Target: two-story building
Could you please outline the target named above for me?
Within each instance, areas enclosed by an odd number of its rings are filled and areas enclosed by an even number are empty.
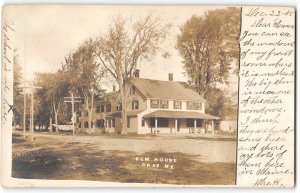
[[[155,133],[155,134],[162,133],[205,133],[209,132],[214,133],[214,121],[220,118],[205,113],[205,106],[206,100],[196,92],[186,83],[173,81],[173,76],[169,73],[169,81],[146,79],[135,77],[130,80],[130,92],[127,98],[127,123],[128,133],[144,134]],[[106,94],[101,100],[96,102],[93,120],[93,124],[94,130],[105,132],[115,132],[120,133],[122,126],[122,115],[121,111],[123,107],[119,101],[118,91],[114,91]],[[87,117],[81,116],[81,123],[86,129],[88,126]]]

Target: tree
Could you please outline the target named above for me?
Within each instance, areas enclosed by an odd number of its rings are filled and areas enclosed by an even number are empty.
[[[227,83],[229,69],[231,68],[231,64],[234,63],[238,66],[239,48],[240,18],[240,9],[236,8],[229,8],[227,9],[218,9],[213,11],[209,11],[203,16],[192,16],[181,28],[181,33],[177,38],[177,45],[176,47],[183,59],[183,62],[186,73],[189,78],[195,85],[195,90],[203,96],[210,88],[215,88],[218,83]]]
[[[120,18],[114,19],[106,36],[98,38],[95,42],[96,48],[96,55],[101,65],[106,69],[110,76],[114,78],[119,88],[119,92],[123,108],[122,109],[122,133],[127,133],[127,106],[126,102],[129,89],[129,79],[132,77],[138,63],[142,60],[149,60],[156,52],[159,48],[159,43],[165,38],[170,27],[170,25],[162,22],[158,19],[154,19],[151,15],[133,22]]]
[[[225,117],[227,109],[227,104],[230,102],[224,94],[222,90],[215,88],[211,88],[205,93],[204,97],[209,99],[206,104],[207,113],[218,117],[221,119],[222,119]]]
[[[58,72],[52,73],[36,73],[36,79],[38,83],[39,88],[36,93],[35,118],[39,126],[50,126],[49,130],[52,130],[52,121],[54,116],[55,125],[62,124],[70,121],[72,115],[70,115],[70,108],[64,101],[64,97],[69,96],[70,88],[71,90],[71,85],[68,72],[61,70],[56,71]]]
[[[36,89],[35,96],[34,114],[35,116],[36,124],[40,126],[46,126],[47,128],[49,125],[51,130],[52,118],[52,100],[51,100],[47,97],[48,91],[47,89],[49,88],[48,84],[50,84],[49,79],[50,81],[49,77],[52,75],[49,73],[37,73],[35,78],[36,78],[40,87],[39,89]]]
[[[65,58],[65,61],[63,65],[63,70],[69,75],[67,75],[70,85],[70,91],[77,95],[83,97],[84,107],[88,112],[89,128],[92,128],[92,122],[94,102],[95,98],[100,95],[104,92],[101,88],[101,81],[105,75],[105,71],[95,59],[95,46],[92,40],[90,39],[82,44],[74,53]]]
[[[52,114],[54,114],[55,124],[57,127],[59,119],[58,116],[59,113],[62,109],[64,97],[67,97],[70,86],[69,79],[68,81],[67,75],[64,71],[60,70],[56,71],[58,72],[52,73],[45,73],[37,74],[38,85],[42,88],[38,90],[38,95],[40,99],[39,101],[39,105],[40,109],[38,111],[43,114],[43,113],[48,112],[43,116],[49,116],[49,124],[51,127],[52,123]],[[58,131],[57,128],[56,126],[56,131]]]

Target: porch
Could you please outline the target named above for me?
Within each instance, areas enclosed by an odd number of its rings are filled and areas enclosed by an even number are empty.
[[[150,132],[155,134],[162,133],[169,133],[173,134],[180,133],[184,133],[188,134],[193,133],[210,133],[215,134],[215,125],[214,121],[219,119],[219,118],[211,115],[197,112],[189,111],[169,111],[159,110],[145,115],[144,116],[145,121],[150,129]]]

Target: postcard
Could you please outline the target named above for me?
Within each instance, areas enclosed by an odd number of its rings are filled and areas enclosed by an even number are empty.
[[[1,184],[6,187],[273,187],[293,187],[295,182],[295,28],[295,7],[237,6],[203,6],[81,5],[25,5],[4,5],[2,12],[1,139]]]

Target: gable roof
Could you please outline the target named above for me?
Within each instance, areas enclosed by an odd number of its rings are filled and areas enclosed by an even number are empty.
[[[104,93],[104,95],[97,100],[96,99],[96,103],[108,103],[112,101],[116,101],[117,100],[119,95],[119,91],[111,91],[113,92]]]
[[[205,102],[205,99],[191,88],[188,84],[184,82],[168,81],[157,80],[149,79],[135,78],[131,78],[131,82],[141,93],[143,95],[147,98],[168,99],[181,100],[198,101]]]

